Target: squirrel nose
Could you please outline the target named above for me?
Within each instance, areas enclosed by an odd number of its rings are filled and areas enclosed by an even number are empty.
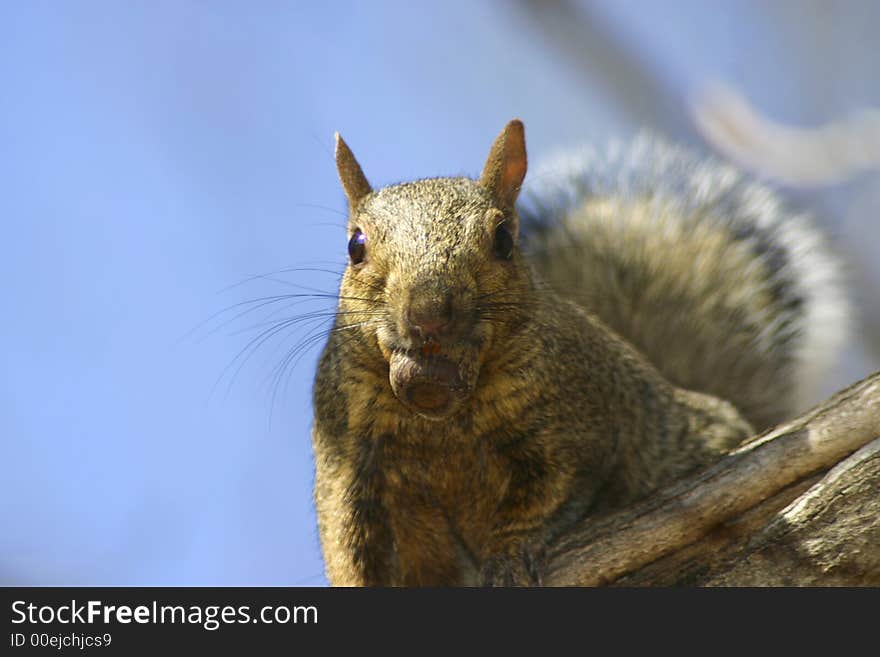
[[[445,294],[442,300],[430,299],[422,299],[411,302],[407,312],[407,320],[413,333],[422,338],[432,337],[437,338],[451,325],[453,317],[453,306],[451,294]]]

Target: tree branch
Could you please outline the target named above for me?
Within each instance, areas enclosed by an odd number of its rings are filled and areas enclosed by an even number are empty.
[[[587,520],[565,536],[549,551],[542,572],[543,585],[655,584],[770,584],[778,581],[757,580],[749,573],[764,563],[763,571],[785,571],[789,581],[825,583],[821,575],[837,563],[835,583],[863,584],[880,578],[880,457],[880,441],[845,462],[820,481],[821,473],[880,436],[880,371],[832,397],[803,416],[751,440],[713,466],[661,490],[632,506],[597,519]],[[852,549],[843,545],[845,537],[864,545],[861,571],[851,559],[834,557]],[[800,562],[811,564],[810,575],[796,576]],[[842,514],[838,523],[830,512],[834,509]],[[865,545],[865,536],[876,537]]]

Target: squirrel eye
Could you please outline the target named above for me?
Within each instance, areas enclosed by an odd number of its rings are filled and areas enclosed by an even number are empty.
[[[511,259],[513,253],[514,239],[505,222],[503,222],[496,227],[494,236],[493,247],[494,254],[499,258],[507,260]]]
[[[366,248],[366,236],[362,233],[360,229],[355,229],[355,231],[348,243],[348,251],[352,264],[360,264],[364,260]]]

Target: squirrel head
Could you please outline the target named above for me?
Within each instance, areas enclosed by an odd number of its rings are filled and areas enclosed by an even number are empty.
[[[477,385],[481,366],[493,350],[503,349],[503,339],[526,320],[525,299],[531,289],[531,278],[517,246],[519,220],[514,206],[527,169],[523,124],[517,119],[508,123],[493,143],[480,178],[435,178],[403,183],[373,190],[348,145],[336,134],[336,164],[349,205],[348,238],[349,262],[341,283],[337,329],[357,332],[359,345],[387,363],[391,390],[404,406],[416,414],[433,420],[449,417],[462,407]]]

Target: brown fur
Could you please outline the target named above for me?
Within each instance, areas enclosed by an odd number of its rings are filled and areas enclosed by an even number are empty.
[[[540,551],[555,535],[580,518],[635,500],[668,480],[709,462],[751,433],[748,423],[725,401],[674,387],[632,347],[579,305],[561,298],[538,280],[516,247],[508,260],[492,252],[496,228],[502,223],[515,237],[518,220],[513,205],[524,175],[526,159],[521,124],[513,121],[496,140],[480,180],[445,178],[417,181],[371,191],[349,148],[336,149],[339,169],[351,208],[349,235],[359,228],[368,237],[365,261],[348,267],[342,280],[337,320],[321,358],[314,389],[315,498],[328,578],[333,585],[419,585],[530,584],[540,580]],[[441,334],[422,336],[407,323],[413,308],[450,307],[451,320]],[[419,407],[424,396],[406,397],[422,381],[427,388],[450,402],[436,411]]]

